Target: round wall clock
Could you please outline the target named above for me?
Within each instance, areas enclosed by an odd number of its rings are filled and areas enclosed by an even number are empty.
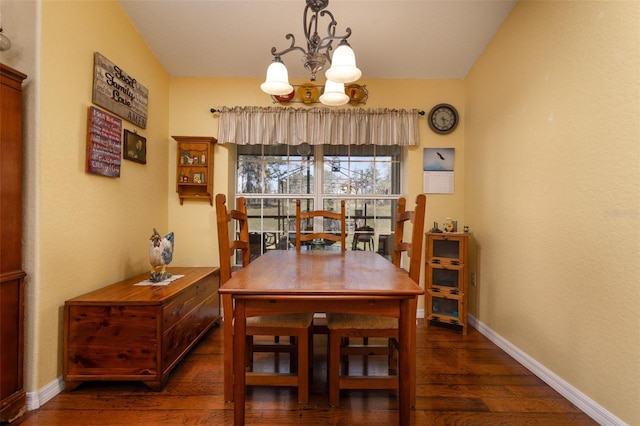
[[[433,107],[429,113],[428,119],[430,128],[435,132],[439,134],[447,134],[453,131],[457,127],[459,119],[457,111],[453,106],[443,103]]]

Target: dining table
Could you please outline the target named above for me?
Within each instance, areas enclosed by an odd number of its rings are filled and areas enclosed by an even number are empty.
[[[415,402],[416,340],[416,309],[418,296],[424,293],[423,289],[410,278],[406,272],[392,264],[388,259],[372,251],[288,250],[270,250],[237,272],[218,290],[222,296],[231,295],[234,307],[233,321],[224,323],[224,327],[233,327],[233,375],[234,425],[243,425],[245,421],[245,364],[241,361],[246,359],[246,318],[255,316],[305,312],[320,313],[344,313],[381,315],[398,318],[398,371],[399,425],[409,424],[412,398]]]

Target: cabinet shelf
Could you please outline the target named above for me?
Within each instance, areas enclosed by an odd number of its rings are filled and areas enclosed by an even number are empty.
[[[186,136],[171,136],[177,141],[176,178],[176,189],[182,206],[185,199],[196,200],[208,200],[213,206],[213,145],[218,141],[212,137]]]
[[[430,322],[435,322],[451,324],[461,326],[463,334],[467,334],[467,302],[468,280],[468,245],[469,233],[426,233],[426,254],[425,275],[426,297],[426,319]]]

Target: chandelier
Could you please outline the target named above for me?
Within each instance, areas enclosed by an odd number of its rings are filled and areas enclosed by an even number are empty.
[[[293,34],[286,34],[286,39],[291,40],[291,46],[278,52],[274,46],[271,51],[274,58],[268,68],[265,82],[261,84],[261,89],[271,95],[283,96],[292,93],[294,89],[288,80],[288,70],[282,61],[281,56],[295,50],[300,50],[303,54],[302,59],[304,66],[311,74],[310,80],[315,82],[317,73],[325,68],[326,64],[330,63],[330,68],[325,71],[326,82],[323,93],[319,98],[321,103],[332,106],[337,106],[345,104],[349,101],[349,97],[344,90],[344,84],[354,82],[360,78],[361,72],[356,66],[354,53],[346,39],[351,35],[351,29],[347,27],[345,36],[335,36],[337,22],[330,11],[325,10],[330,0],[306,0],[303,19],[307,50],[295,45],[295,38]],[[330,19],[326,36],[322,37],[318,34],[319,18],[327,15]],[[331,59],[330,54],[334,40],[340,40]]]

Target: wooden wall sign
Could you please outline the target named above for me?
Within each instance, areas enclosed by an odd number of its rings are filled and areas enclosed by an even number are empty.
[[[98,52],[94,52],[94,77],[92,102],[100,106],[134,124],[144,129],[147,125],[148,90],[143,86],[133,77],[128,74],[122,69],[111,62]]]
[[[112,177],[120,177],[122,121],[121,119],[94,107],[90,107],[88,117],[87,156],[86,173],[102,175]]]

